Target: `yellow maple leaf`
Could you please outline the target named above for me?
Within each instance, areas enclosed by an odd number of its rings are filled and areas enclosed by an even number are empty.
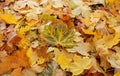
[[[57,57],[56,61],[61,67],[63,70],[64,70],[69,67],[71,60],[72,59],[67,58],[64,53],[62,53]]]
[[[18,32],[18,36],[21,36],[19,37],[24,38],[25,34],[30,28],[31,27],[27,25],[22,27],[21,27]]]
[[[33,52],[32,48],[29,48],[26,53],[26,55],[29,59],[29,63],[32,65],[36,63],[38,59],[38,57],[36,53],[34,52]]]
[[[74,73],[72,74],[74,75],[78,75],[82,73],[85,69],[89,69],[91,66],[91,61],[89,57],[82,57],[75,54],[73,59],[74,61],[75,62],[71,63],[70,68],[70,72]]]
[[[8,24],[17,24],[17,22],[14,16],[11,14],[3,13],[5,14],[1,14],[0,17],[0,18],[6,22]]]
[[[118,72],[117,72],[113,75],[116,76],[120,76],[120,73]]]

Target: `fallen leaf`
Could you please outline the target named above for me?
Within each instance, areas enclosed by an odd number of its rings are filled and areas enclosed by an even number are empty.
[[[32,21],[25,23],[29,26],[35,26],[42,20],[31,20]]]
[[[30,45],[30,43],[27,39],[23,38],[17,43],[17,46],[20,48],[27,49]]]
[[[73,59],[73,63],[71,63],[69,69],[70,67],[70,72],[74,73],[72,74],[74,75],[78,75],[82,73],[83,73],[84,70],[89,69],[90,69],[91,65],[91,59],[88,57],[82,57],[78,55],[75,54]]]
[[[6,72],[10,71],[10,70],[15,68],[24,67],[24,68],[29,66],[27,58],[24,53],[25,52],[19,51],[21,52],[17,52],[13,55],[4,57],[5,58],[2,58],[0,65],[0,74],[6,73]]]
[[[92,35],[96,35],[96,33],[91,30],[87,29],[82,29],[82,30],[85,34]]]
[[[18,68],[14,69],[10,76],[21,76],[22,71],[21,73],[22,68]]]
[[[25,69],[22,71],[22,76],[36,76],[36,73],[29,68]]]
[[[11,24],[17,24],[17,22],[14,16],[11,14],[3,13],[5,14],[1,14],[0,17],[0,18],[6,22],[6,23]]]
[[[46,61],[45,60],[43,57],[39,57],[38,61],[37,62],[38,64],[42,64]]]
[[[87,5],[82,1],[77,0],[77,1],[72,0],[72,3],[75,4],[73,5],[77,7],[73,8],[72,12],[71,10],[72,15],[77,16],[81,14],[82,14],[83,17],[87,17],[91,15],[90,9],[91,10],[89,6]]]
[[[55,72],[53,75],[54,76],[66,76],[65,72],[59,69],[56,71]]]
[[[26,55],[29,59],[29,61],[30,65],[31,65],[35,64],[38,60],[39,58],[35,52],[33,52],[33,49],[31,47],[27,50]]]
[[[116,76],[120,76],[120,73],[118,72],[117,72],[113,75]]]
[[[19,37],[24,38],[25,35],[27,31],[29,31],[31,26],[27,25],[23,26],[20,27],[18,32],[17,32]]]
[[[44,40],[49,44],[53,46],[55,46],[60,47],[58,46],[67,47],[71,47],[75,46],[75,43],[73,42],[75,34],[74,36],[74,30],[72,29],[68,29],[66,25],[63,23],[61,24],[59,26],[59,24],[54,27],[55,26],[50,25],[46,26],[43,33],[45,37]]]
[[[88,43],[80,43],[78,44],[72,48],[67,49],[68,52],[77,52],[81,54],[82,55],[88,56],[90,54],[88,52],[92,50],[92,48],[90,44]]]
[[[63,70],[67,69],[68,68],[69,68],[71,60],[72,59],[67,58],[65,54],[64,53],[60,53],[62,54],[58,55],[57,59],[56,57],[56,62],[60,65]]]
[[[113,48],[112,47],[120,42],[120,33],[116,33],[115,35],[109,42],[105,43],[105,46],[109,48]]]

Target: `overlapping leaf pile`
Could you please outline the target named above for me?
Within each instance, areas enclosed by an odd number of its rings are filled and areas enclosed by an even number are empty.
[[[6,0],[4,1],[0,1],[0,76],[120,76],[120,0]]]

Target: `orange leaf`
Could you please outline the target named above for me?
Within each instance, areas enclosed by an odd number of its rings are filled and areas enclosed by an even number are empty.
[[[18,69],[14,69],[10,76],[21,76],[21,69],[23,68],[16,68]]]
[[[25,54],[21,51],[17,51],[14,55],[8,56],[1,59],[0,68],[0,74],[6,73],[8,71],[14,68],[24,67],[28,67],[29,66],[28,63],[27,57],[25,57]]]

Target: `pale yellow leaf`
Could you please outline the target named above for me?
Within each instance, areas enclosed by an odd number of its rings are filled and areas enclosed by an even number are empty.
[[[71,60],[70,58],[66,57],[65,53],[61,52],[58,51],[59,54],[55,53],[57,54],[57,56],[55,60],[60,66],[63,70],[67,69],[69,67]]]
[[[90,44],[88,43],[80,43],[78,44],[72,48],[67,49],[68,52],[77,52],[81,54],[82,55],[88,56],[89,55],[88,52],[92,50],[92,48]]]
[[[69,67],[71,60],[70,59],[66,57],[64,53],[61,53],[56,60],[56,61],[61,67],[61,68],[65,70],[65,69]]]
[[[72,64],[71,62],[70,69],[70,70],[73,74],[74,75],[78,75],[82,73],[85,69],[89,69],[91,66],[91,59],[88,57],[82,57],[78,55],[74,55],[74,59],[73,57],[74,62]]]

